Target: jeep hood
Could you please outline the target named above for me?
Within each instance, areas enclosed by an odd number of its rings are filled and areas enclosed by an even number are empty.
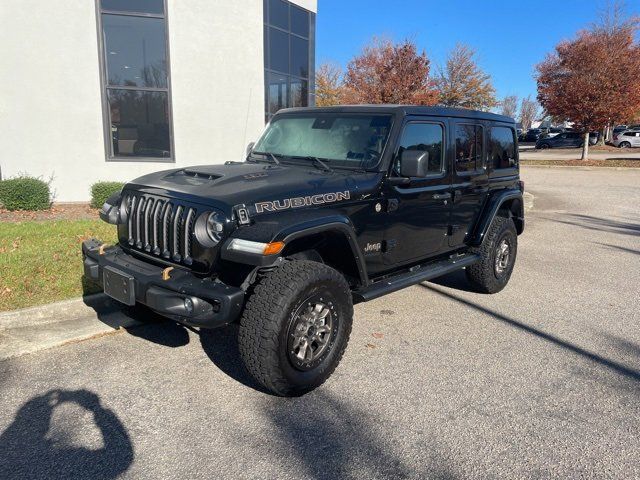
[[[361,173],[344,170],[325,172],[310,166],[263,164],[265,163],[235,163],[220,165],[196,166],[153,173],[138,178],[128,183],[125,189],[169,197],[178,198],[195,203],[215,206],[227,210],[235,205],[244,204],[248,205],[256,202],[280,199],[288,197],[305,196],[340,191],[350,191],[352,200],[357,194],[371,191],[376,185],[380,174],[376,172]]]

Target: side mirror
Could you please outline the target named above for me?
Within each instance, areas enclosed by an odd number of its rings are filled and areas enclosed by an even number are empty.
[[[400,160],[400,174],[404,177],[425,177],[428,172],[428,168],[429,156],[428,152],[415,150],[406,150],[402,152]]]
[[[252,151],[255,144],[255,142],[251,142],[246,146],[245,156],[248,157]]]

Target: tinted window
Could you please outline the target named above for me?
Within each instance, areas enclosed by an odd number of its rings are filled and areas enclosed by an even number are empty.
[[[405,127],[401,137],[397,163],[395,167],[396,173],[400,173],[400,164],[402,152],[406,150],[414,150],[427,152],[429,156],[428,161],[428,170],[429,174],[440,174],[443,170],[443,128],[440,124],[417,123],[409,123]]]
[[[163,0],[101,0],[101,5],[102,9],[107,10],[129,12],[133,12],[155,14],[164,14],[164,4]]]
[[[270,66],[271,69],[286,73],[289,72],[289,35],[286,33],[274,28],[269,28],[270,42],[269,48]]]
[[[307,106],[310,98],[310,91],[313,86],[313,77],[312,52],[314,51],[315,39],[313,34],[316,15],[285,0],[263,0],[264,12],[264,55],[265,77],[265,120],[269,121],[277,106],[281,108]],[[277,88],[273,86],[273,75],[279,78]],[[276,96],[272,99],[268,97],[272,92]]]
[[[279,110],[288,106],[288,78],[286,75],[282,75],[271,73],[268,78],[267,91],[268,104],[267,109],[268,113],[273,114]]]
[[[269,0],[269,23],[280,28],[287,30],[289,29],[289,3],[281,0]]]
[[[509,168],[516,165],[515,141],[513,129],[505,127],[492,127],[490,130],[490,135],[488,149],[490,165],[495,169]]]
[[[465,172],[472,171],[483,168],[482,156],[483,152],[482,127],[478,125],[462,124],[457,124],[456,129],[455,154],[456,162],[456,170],[459,172]]]
[[[308,41],[292,35],[290,38],[291,40],[291,67],[290,74],[303,77],[308,77],[309,59],[309,48]]]
[[[169,102],[170,94],[169,83],[166,20],[163,0],[100,0],[100,38],[103,57],[101,65],[107,107],[104,112],[105,133],[108,140],[107,156],[111,158],[146,157],[171,158],[171,128]]]
[[[115,15],[102,15],[105,44],[105,54],[107,66],[107,81],[109,85],[153,87],[167,87],[167,70],[165,36],[165,19]]]
[[[292,78],[290,85],[290,103],[292,107],[301,107],[307,105],[308,91],[308,84],[307,80]]]
[[[170,157],[170,152],[168,112],[168,96],[166,92],[155,92],[115,89],[108,89],[109,112],[111,124],[111,137],[114,156]]]
[[[309,37],[309,13],[306,11],[291,4],[290,16],[291,24],[291,32],[304,37]]]

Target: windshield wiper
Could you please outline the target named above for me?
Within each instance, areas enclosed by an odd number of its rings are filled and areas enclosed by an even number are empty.
[[[252,151],[251,154],[255,154],[262,155],[267,159],[268,159],[273,163],[277,165],[281,164],[280,163],[280,162],[275,154],[271,152],[258,152]],[[278,154],[278,156],[282,156],[280,155]]]
[[[298,158],[302,159],[311,160],[313,161],[313,165],[322,170],[326,172],[333,172],[333,170],[325,161],[328,161],[328,159],[324,159],[324,160],[318,157],[314,156],[294,156],[291,158]]]

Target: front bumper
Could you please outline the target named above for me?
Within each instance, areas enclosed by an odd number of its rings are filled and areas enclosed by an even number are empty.
[[[85,276],[104,288],[105,282],[105,270],[109,276],[115,272],[129,278],[132,288],[126,290],[126,298],[116,298],[127,305],[140,303],[165,316],[181,323],[197,327],[212,328],[225,325],[237,319],[243,306],[244,290],[210,279],[201,279],[190,272],[176,268],[171,271],[167,280],[163,280],[163,268],[146,262],[128,254],[119,246],[105,247],[101,249],[102,243],[93,239],[82,242],[82,250]]]

